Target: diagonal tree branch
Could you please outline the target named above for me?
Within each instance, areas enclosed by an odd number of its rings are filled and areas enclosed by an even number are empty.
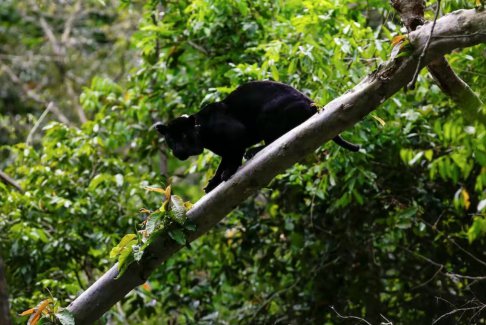
[[[351,127],[406,85],[412,79],[417,63],[417,59],[429,37],[430,24],[408,35],[415,50],[411,56],[398,58],[384,64],[355,87],[340,97],[327,104],[322,112],[315,115],[271,144],[249,161],[228,181],[222,184],[198,201],[188,213],[188,217],[197,225],[197,230],[188,236],[188,240],[192,241],[206,233],[240,203],[259,189],[265,186],[277,175],[344,130]],[[140,263],[133,263],[119,279],[114,280],[118,273],[115,265],[67,307],[72,312],[76,320],[76,324],[91,324],[135,287],[144,283],[150,274],[162,263],[182,247],[166,236],[160,236],[146,249]],[[439,19],[434,30],[434,35],[424,60],[424,64],[428,64],[433,60],[439,58],[457,48],[469,47],[486,42],[486,11],[462,10],[450,14]]]
[[[64,30],[61,37],[61,41],[64,45],[68,42],[72,29],[74,22],[76,19],[81,10],[81,0],[77,0],[75,4],[72,12],[68,18],[65,23]]]
[[[467,120],[472,121],[477,120],[486,125],[486,115],[481,113],[480,109],[483,104],[478,96],[452,69],[444,57],[439,57],[429,63],[427,67],[429,72],[443,92],[453,100],[464,113]],[[399,14],[402,21],[408,32],[414,31],[420,26],[427,23],[424,17],[425,5],[425,0],[391,0],[391,4]],[[436,13],[441,9],[438,6]],[[440,7],[440,1],[436,4]]]

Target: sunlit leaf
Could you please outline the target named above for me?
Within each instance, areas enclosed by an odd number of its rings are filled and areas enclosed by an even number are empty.
[[[408,37],[405,35],[398,35],[394,37],[393,38],[391,41],[392,46],[394,46],[401,42],[402,41]]]
[[[164,189],[152,187],[144,187],[144,189],[148,191],[160,193],[165,195],[166,194],[166,190]]]
[[[171,186],[169,186],[171,185],[167,186],[164,193],[165,194],[165,198],[168,202],[170,200],[171,194]]]
[[[375,114],[371,114],[371,117],[375,119],[377,121],[378,121],[381,126],[385,126],[386,124],[386,122]]]
[[[142,286],[143,289],[147,291],[151,291],[152,289],[149,283],[147,282],[145,282]]]
[[[27,325],[36,325],[38,322],[44,311],[48,306],[51,302],[51,300],[50,299],[46,299],[42,301],[34,308],[29,309],[18,315],[21,316],[28,315],[30,314],[31,316],[28,321]]]
[[[19,314],[17,315],[22,316],[29,315],[35,312],[36,308],[31,308],[27,310],[26,310]]]
[[[473,223],[469,228],[467,232],[468,239],[470,243],[471,243],[476,240],[480,237],[486,234],[486,218],[484,217],[476,217],[473,219]]]
[[[464,188],[463,187],[461,193],[462,197],[464,206],[466,210],[468,210],[470,206],[471,202],[470,201],[470,196],[466,189]]]
[[[137,236],[134,234],[126,234],[121,240],[118,245],[113,248],[110,253],[110,258],[113,258],[117,256],[122,253],[125,249],[130,247],[137,242],[134,240]]]

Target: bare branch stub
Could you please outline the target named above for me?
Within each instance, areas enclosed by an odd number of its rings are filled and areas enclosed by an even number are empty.
[[[479,97],[473,91],[453,70],[445,58],[441,57],[429,63],[427,67],[431,75],[443,92],[453,100],[465,113],[467,119],[472,120],[477,120],[486,125],[486,116],[480,112],[480,108],[483,104]],[[393,7],[399,14],[404,25],[409,33],[417,29],[417,27],[426,23],[424,16],[426,5],[424,0],[390,0]]]
[[[440,10],[441,0],[437,0],[437,7],[436,9],[434,18],[430,32],[427,42],[418,60],[416,70],[412,79],[407,86],[408,89],[414,89],[417,78],[421,68],[422,63],[425,57],[427,51],[429,47],[432,37],[436,23]]]
[[[408,32],[412,32],[419,26],[425,24],[424,14],[425,10],[425,0],[391,0],[391,3],[394,8],[400,15],[402,21],[407,29]]]

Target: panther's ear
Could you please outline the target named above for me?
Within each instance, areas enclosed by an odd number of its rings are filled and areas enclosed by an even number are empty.
[[[195,125],[196,123],[196,119],[194,115],[189,115],[188,117],[191,123]]]
[[[181,116],[181,118],[185,118],[186,119],[191,123],[195,125],[196,123],[196,119],[194,115],[189,115],[185,114]]]
[[[165,135],[167,131],[167,126],[160,122],[158,122],[153,125],[153,126],[161,135]]]

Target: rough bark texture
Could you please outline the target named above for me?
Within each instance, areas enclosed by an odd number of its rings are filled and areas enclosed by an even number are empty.
[[[479,120],[481,123],[486,124],[486,116],[481,113],[480,109],[483,104],[479,97],[473,91],[452,69],[444,57],[440,57],[430,62],[427,67],[429,72],[437,84],[445,94],[449,96],[463,111],[466,118],[470,121]],[[427,22],[424,18],[425,4],[425,0],[391,0],[392,5],[400,15],[402,21],[409,33],[416,30],[420,26]]]
[[[410,34],[410,39],[416,50],[412,55],[387,62],[348,92],[326,105],[324,110],[289,132],[264,149],[248,162],[228,181],[223,183],[196,203],[187,215],[197,226],[197,230],[189,235],[189,241],[194,240],[208,231],[240,203],[260,188],[266,186],[272,178],[344,130],[351,127],[408,83],[413,76],[417,64],[417,60],[430,34],[430,24]],[[167,237],[161,236],[145,251],[143,259],[139,264],[133,263],[118,280],[113,279],[118,273],[115,265],[67,307],[74,314],[77,324],[89,324],[101,317],[106,311],[135,287],[144,283],[153,270],[182,247]],[[486,42],[486,11],[480,12],[473,10],[461,10],[438,19],[434,32],[434,36],[423,64],[428,64],[433,60],[439,58],[457,48],[467,47]]]
[[[418,26],[422,25],[427,21],[424,19],[425,5],[425,0],[391,0],[392,5],[399,14],[402,21],[408,32],[414,31]]]
[[[0,325],[10,325],[11,323],[10,312],[8,297],[7,283],[5,277],[5,275],[3,259],[0,256]]]

